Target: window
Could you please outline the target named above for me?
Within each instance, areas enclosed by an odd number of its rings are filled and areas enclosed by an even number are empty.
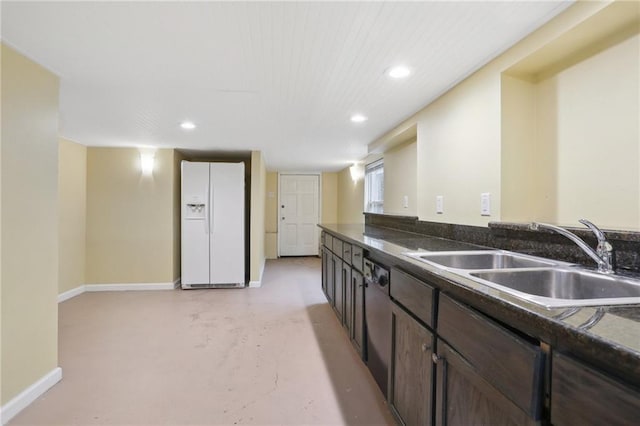
[[[364,208],[365,212],[374,213],[383,213],[384,187],[384,172],[383,161],[382,159],[366,166],[365,171],[365,177],[364,181],[365,187],[365,204]]]

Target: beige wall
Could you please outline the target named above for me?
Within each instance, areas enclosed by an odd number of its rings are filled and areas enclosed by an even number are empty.
[[[179,152],[174,150],[173,153],[173,249],[173,279],[174,283],[180,277],[182,264],[181,264],[182,260],[180,256],[180,246],[182,242],[181,226],[182,214],[182,199],[181,201],[182,194],[181,190],[182,186],[182,171],[181,162],[186,158]]]
[[[543,108],[538,109],[538,128],[550,127],[545,133],[554,135],[557,152],[557,215],[554,221],[563,224],[577,224],[578,219],[585,217],[604,227],[640,229],[640,165],[638,161],[640,149],[640,36],[635,36],[540,83],[540,96],[548,96],[546,103],[556,105],[556,120],[545,120]]]
[[[385,189],[383,210],[385,214],[414,216],[417,215],[417,142],[413,140],[391,149],[384,153],[384,187]],[[408,200],[408,204],[405,208],[404,199],[405,195]]]
[[[520,222],[535,220],[578,226],[578,219],[586,217],[606,228],[640,229],[640,132],[639,128],[640,106],[640,36],[636,35],[573,65],[539,82],[503,76],[503,145],[502,178],[505,197],[502,210],[503,220]]]
[[[266,172],[266,181],[265,220],[265,257],[268,259],[274,259],[278,257],[277,239],[278,237],[278,222],[277,218],[278,212],[278,172]]]
[[[140,169],[140,151],[135,148],[88,148],[87,159],[87,254],[86,281],[90,284],[115,283],[170,283],[176,279],[174,245],[175,228],[174,217],[176,211],[174,203],[175,166],[174,151],[169,149],[160,149],[155,152],[155,168],[152,176],[143,176]]]
[[[320,223],[338,223],[338,173],[334,172],[325,172],[321,174],[322,184],[321,202],[322,208]]]
[[[531,221],[534,217],[541,221],[550,222],[555,215],[555,186],[556,178],[555,173],[557,161],[555,157],[555,147],[547,143],[535,143],[538,138],[535,120],[536,114],[535,84],[510,76],[502,75],[502,102],[501,186],[502,194],[501,219],[505,221],[518,222]],[[542,106],[550,112],[556,109],[551,105]]]
[[[58,292],[62,293],[85,284],[86,242],[86,200],[87,150],[85,146],[62,139],[59,142],[58,172],[59,252],[58,279]]]
[[[184,156],[179,152],[174,150],[173,153],[173,215],[172,225],[173,229],[173,244],[172,248],[173,254],[173,273],[172,277],[174,282],[181,276],[181,161],[184,160]]]
[[[364,188],[363,179],[354,182],[351,178],[349,166],[338,173],[337,180],[338,197],[337,208],[337,215],[338,223],[344,224],[353,223],[364,223],[364,217],[363,213],[364,207]]]
[[[250,245],[251,249],[250,262],[250,282],[260,282],[262,270],[265,260],[265,225],[266,189],[267,175],[263,156],[261,151],[252,151],[251,156],[251,226]]]
[[[452,223],[463,223],[473,225],[486,225],[489,220],[499,219],[499,211],[491,217],[480,216],[480,193],[490,192],[494,206],[500,206],[500,75],[495,72],[483,71],[462,83],[427,107],[421,114],[418,123],[417,215],[423,220]],[[436,196],[444,196],[444,214],[436,214]]]
[[[58,93],[59,81],[56,76],[8,47],[1,45],[2,126],[1,131],[1,195],[2,199],[1,226],[1,277],[2,287],[1,348],[1,401],[3,405],[58,366],[57,347],[58,241]]]
[[[604,226],[637,228],[640,215],[638,149],[638,41],[616,36],[617,44],[593,56],[598,49],[584,49],[575,47],[584,37],[566,36],[580,26],[581,34],[597,33],[602,26],[592,24],[617,13],[608,8],[608,2],[578,2],[549,23],[530,35],[381,138],[382,141],[399,129],[417,124],[417,212],[420,219],[483,226],[492,220],[528,220],[532,215],[539,219],[573,223],[580,217],[589,216]],[[548,67],[534,72],[547,79],[538,83],[535,78],[523,80],[504,75],[516,68],[520,71],[541,65]],[[553,44],[560,61],[565,54],[572,57],[562,66],[536,54],[541,49]],[[492,216],[480,216],[480,195],[483,191],[491,194]],[[444,196],[444,214],[435,214],[436,195]],[[603,168],[606,179],[598,178],[596,163],[605,159],[608,164]],[[590,187],[608,193],[603,196],[590,196]],[[385,188],[385,200],[401,195]],[[625,157],[621,167],[608,159]],[[346,170],[341,175],[340,188],[347,183]],[[603,188],[613,181],[612,189]],[[374,140],[369,147],[379,146]],[[615,202],[624,197],[625,203]]]

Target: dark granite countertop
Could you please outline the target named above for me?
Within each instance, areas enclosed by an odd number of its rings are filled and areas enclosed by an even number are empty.
[[[548,309],[441,268],[424,263],[404,255],[408,251],[426,250],[433,251],[485,250],[491,248],[451,240],[361,224],[321,224],[320,228],[347,241],[362,246],[389,267],[399,267],[415,275],[423,277],[442,291],[509,326],[550,345],[553,349],[568,353],[600,368],[631,384],[640,387],[640,305],[598,306]],[[585,325],[590,319],[599,318],[594,325]]]

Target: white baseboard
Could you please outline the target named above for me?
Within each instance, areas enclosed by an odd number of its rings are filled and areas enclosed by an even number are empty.
[[[261,284],[263,275],[266,263],[266,258],[263,258],[262,264],[260,272],[259,279],[256,281],[250,281],[249,283],[249,287],[252,288],[257,288],[261,287],[262,283]]]
[[[58,295],[58,303],[60,303],[79,295],[85,292],[85,287],[84,285],[80,285],[80,286],[62,293]]]
[[[175,289],[175,283],[172,282],[168,283],[129,283],[107,284],[85,284],[85,292],[117,291],[136,291],[159,290],[171,290]]]
[[[180,287],[180,277],[171,283],[132,283],[108,284],[88,284],[82,285],[58,295],[58,303],[62,302],[86,292],[118,291],[131,291],[164,290],[173,290]]]
[[[181,277],[179,277],[173,282],[174,288],[175,289],[177,289],[181,287]]]
[[[60,367],[56,367],[51,371],[27,388],[0,408],[0,414],[2,426],[7,423],[21,411],[28,406],[49,389],[62,379],[62,370]]]

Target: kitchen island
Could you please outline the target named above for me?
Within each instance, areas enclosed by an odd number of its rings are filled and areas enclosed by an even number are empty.
[[[401,424],[451,424],[477,421],[522,424],[575,424],[581,421],[612,424],[640,418],[640,305],[569,307],[549,309],[441,268],[405,255],[412,251],[440,252],[491,249],[469,243],[375,226],[323,224],[323,289],[350,335],[365,334],[357,346],[366,362],[366,323],[363,332],[358,330],[356,314],[367,307],[356,305],[364,300],[357,280],[362,268],[350,255],[357,252],[390,270],[391,335],[388,403]],[[330,255],[331,263],[324,261]]]

